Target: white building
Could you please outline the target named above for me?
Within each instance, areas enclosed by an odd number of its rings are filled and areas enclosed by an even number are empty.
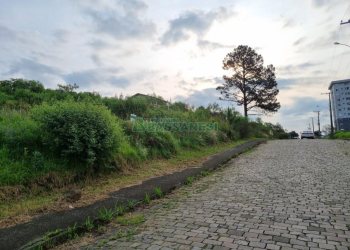
[[[331,93],[332,109],[334,117],[335,126],[336,130],[346,130],[350,131],[350,79],[346,79],[344,80],[332,81],[329,87],[329,89]]]

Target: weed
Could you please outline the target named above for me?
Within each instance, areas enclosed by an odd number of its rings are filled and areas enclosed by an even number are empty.
[[[163,207],[165,209],[170,209],[174,207],[175,207],[175,202],[170,201],[165,203],[164,202]]]
[[[102,220],[102,221],[109,222],[112,220],[114,214],[113,211],[114,210],[103,208],[99,210],[98,214],[98,218]]]
[[[113,236],[108,239],[110,240],[114,240],[126,237],[129,241],[136,232],[136,229],[134,228],[130,228],[126,230],[118,230]]]
[[[162,198],[164,195],[160,187],[155,187],[154,190],[154,194],[155,194],[157,198]]]
[[[145,194],[144,203],[146,204],[150,204],[151,200],[151,198],[149,194],[147,193]]]
[[[211,173],[208,171],[205,170],[201,171],[200,175],[201,173],[201,177],[202,175],[204,177],[209,175]]]
[[[193,181],[194,181],[194,177],[192,176],[188,176],[185,181],[185,185],[192,185]]]
[[[144,215],[140,214],[129,214],[124,216],[118,217],[117,216],[116,222],[124,226],[135,225],[137,225],[144,222],[145,220],[145,219]]]
[[[91,231],[94,227],[94,223],[93,222],[90,218],[91,217],[89,217],[85,220],[84,225],[87,231]]]
[[[115,213],[116,215],[120,215],[124,214],[126,209],[125,206],[116,204],[115,209]]]
[[[67,229],[67,237],[70,239],[74,239],[78,236],[77,231],[77,224],[75,223],[71,228],[70,225]]]
[[[56,229],[56,230],[48,232],[44,235],[44,239],[48,239],[54,236],[55,236],[61,232],[63,231],[60,229]]]
[[[138,202],[135,200],[129,200],[128,199],[127,206],[130,210],[134,208],[136,206]]]

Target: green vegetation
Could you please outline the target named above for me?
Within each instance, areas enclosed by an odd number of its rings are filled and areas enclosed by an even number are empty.
[[[61,188],[84,179],[110,175],[112,173],[121,173],[121,170],[139,167],[144,161],[163,159],[168,159],[171,163],[176,155],[196,154],[197,150],[247,138],[283,138],[286,134],[281,126],[262,122],[260,118],[252,122],[233,109],[222,110],[217,104],[212,104],[207,107],[192,108],[182,102],[168,103],[160,97],[138,94],[131,97],[102,97],[95,93],[76,92],[77,85],[59,85],[57,89],[46,89],[40,82],[20,79],[0,80],[0,187],[14,187],[21,192],[40,193],[44,190],[50,190]],[[215,129],[195,131],[172,130],[174,123],[189,124],[199,123],[214,124]],[[154,131],[147,129],[135,129],[135,125],[138,121],[129,121],[132,113],[144,119],[147,127],[158,128]],[[4,189],[0,189],[0,200],[11,197],[8,192],[2,193]]]
[[[84,228],[85,227],[87,231],[91,231],[95,226],[92,219],[89,217],[85,220],[84,224]]]
[[[114,215],[114,214],[113,210],[109,209],[103,208],[98,211],[98,218],[103,221],[108,222],[112,220]]]
[[[192,176],[188,176],[185,181],[185,185],[191,185],[193,182],[195,178]]]
[[[149,194],[147,193],[145,194],[144,203],[148,205],[149,203],[150,205],[151,199],[151,198]]]
[[[143,214],[129,214],[119,217],[116,218],[116,222],[124,226],[135,225],[137,225],[144,222],[145,220],[145,218]]]
[[[126,209],[126,207],[122,205],[117,204],[115,207],[115,214],[117,215],[121,215],[125,213]]]
[[[77,225],[76,223],[72,226],[67,228],[67,231],[68,239],[73,239],[77,237],[78,237],[77,230]]]
[[[154,191],[155,196],[158,198],[162,198],[164,196],[163,192],[160,187],[155,187],[153,193]]]
[[[337,139],[350,139],[350,131],[338,131],[334,134],[334,138]]]

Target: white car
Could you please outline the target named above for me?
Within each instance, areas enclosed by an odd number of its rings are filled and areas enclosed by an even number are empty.
[[[315,135],[314,132],[310,131],[303,131],[301,134],[300,138],[302,139],[306,138],[311,139],[315,139]]]

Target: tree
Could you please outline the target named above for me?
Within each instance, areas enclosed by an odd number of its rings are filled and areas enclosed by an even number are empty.
[[[293,131],[292,131],[287,134],[289,134],[289,138],[292,139],[296,139],[300,136],[299,135],[297,132]]]
[[[258,54],[251,48],[245,45],[240,45],[231,52],[226,55],[223,62],[223,68],[226,70],[232,70],[233,72],[231,76],[223,76],[225,83],[217,88],[222,95],[221,100],[224,100],[236,102],[239,106],[243,105],[244,109],[244,116],[248,117],[248,111],[253,109],[265,112],[275,112],[280,108],[280,104],[276,98],[279,92],[277,85],[275,73],[275,69],[273,65],[263,66],[263,60],[262,56]]]
[[[60,91],[67,92],[73,92],[80,87],[78,85],[74,83],[75,84],[58,84],[58,88]]]

